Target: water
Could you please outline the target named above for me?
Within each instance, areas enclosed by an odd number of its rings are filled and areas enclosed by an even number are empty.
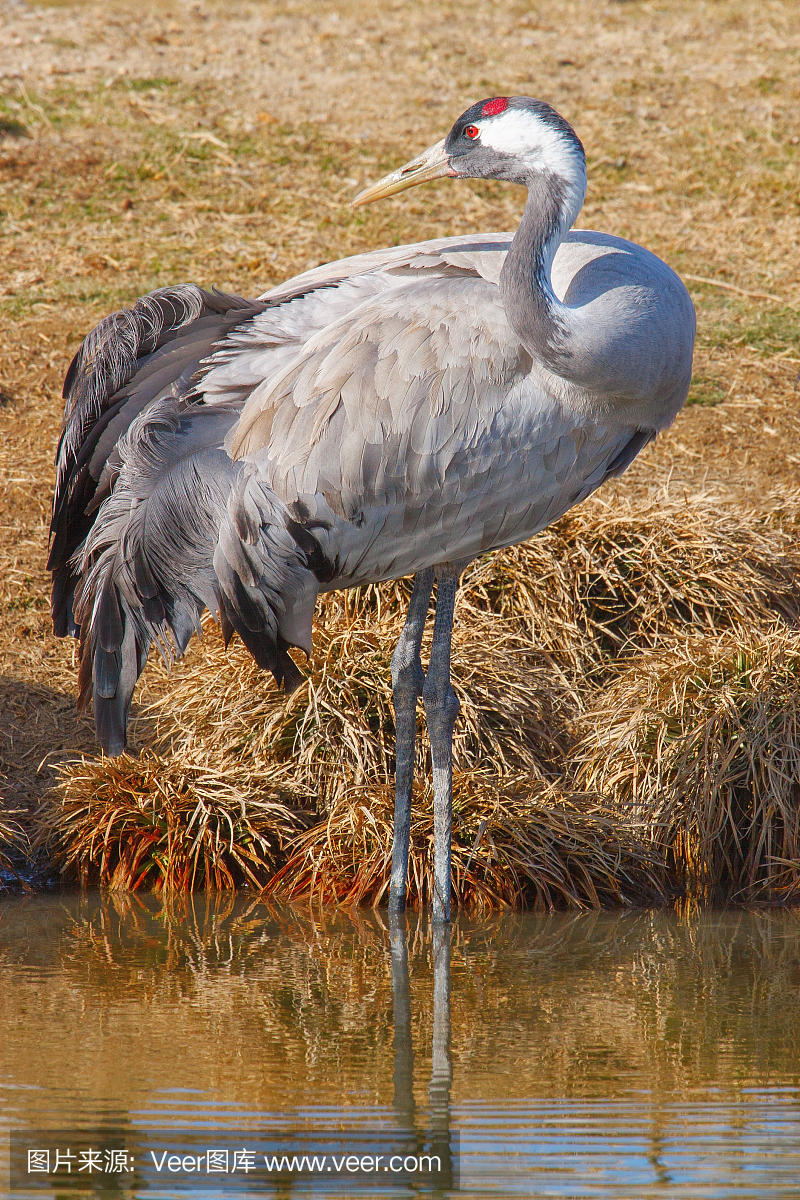
[[[421,1147],[432,1137],[458,1167],[453,1189],[431,1179],[349,1178],[341,1187],[327,1178],[215,1177],[103,1176],[107,1190],[90,1194],[130,1196],[376,1196],[558,1197],[585,1200],[647,1200],[651,1197],[756,1200],[800,1196],[800,915],[791,911],[678,914],[669,912],[458,918],[445,939],[415,915],[392,929],[385,915],[268,907],[239,896],[164,906],[157,898],[61,896],[4,900],[0,905],[0,1136],[11,1130],[64,1130],[96,1139],[112,1130],[143,1159],[152,1147],[241,1146],[259,1137],[314,1142],[328,1136],[368,1154],[405,1128]],[[6,1196],[84,1195],[39,1175],[42,1190],[27,1192],[11,1184],[4,1164]]]

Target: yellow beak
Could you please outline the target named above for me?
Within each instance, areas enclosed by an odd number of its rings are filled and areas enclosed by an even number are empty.
[[[446,176],[455,176],[456,172],[451,168],[449,156],[444,151],[444,139],[419,156],[374,184],[361,191],[351,202],[353,207],[358,207],[395,194],[424,182]]]

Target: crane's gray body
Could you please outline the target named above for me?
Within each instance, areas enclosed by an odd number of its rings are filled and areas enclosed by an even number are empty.
[[[247,463],[236,503],[261,512],[264,496],[275,496],[314,533],[330,575],[318,585],[324,590],[406,575],[445,561],[460,561],[531,537],[594,490],[610,472],[620,472],[651,437],[672,420],[686,394],[691,371],[691,344],[684,335],[692,304],[676,275],[654,256],[619,238],[576,230],[558,249],[552,272],[555,294],[575,309],[599,307],[626,331],[618,350],[639,375],[650,374],[646,408],[636,399],[592,395],[570,386],[531,357],[506,318],[498,282],[512,234],[446,239],[362,256],[313,271],[291,282],[319,290],[255,317],[245,329],[237,331],[201,385],[205,401],[232,400],[239,389],[252,389],[227,443]],[[313,599],[310,593],[281,630],[288,640],[308,648]],[[271,341],[297,330],[297,341],[271,348]],[[261,297],[266,303],[282,299],[280,288]]]

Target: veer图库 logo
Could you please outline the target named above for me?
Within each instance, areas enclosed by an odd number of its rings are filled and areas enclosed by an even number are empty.
[[[458,1183],[458,1135],[444,1130],[425,1131],[409,1129],[254,1131],[162,1130],[99,1127],[94,1129],[13,1131],[10,1136],[10,1184],[15,1193],[62,1195],[78,1189],[82,1195],[107,1194],[110,1187],[117,1195],[134,1194],[168,1180],[170,1189],[191,1193],[203,1188],[235,1192],[243,1186],[270,1195],[270,1183],[281,1188],[290,1180],[318,1180],[328,1187],[364,1183],[373,1192],[412,1182],[419,1193],[456,1188]]]

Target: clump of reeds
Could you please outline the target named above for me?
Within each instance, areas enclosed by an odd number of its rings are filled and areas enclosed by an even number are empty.
[[[11,813],[0,811],[0,869],[8,872],[18,878],[16,869],[13,864],[16,857],[26,852],[28,848],[28,840],[23,828]]]
[[[454,776],[452,870],[454,901],[461,907],[482,912],[496,907],[587,908],[653,903],[664,899],[670,888],[662,854],[643,839],[632,823],[623,822],[591,794],[566,794],[554,785],[536,784],[525,774],[502,780],[485,770],[458,773]],[[394,798],[391,789],[371,787],[338,797],[324,820],[295,838],[287,862],[268,884],[267,894],[324,903],[376,905],[387,901],[391,861]],[[415,906],[430,903],[433,895],[433,808],[431,788],[420,785],[413,797],[409,863],[408,903]]]
[[[673,869],[688,894],[712,900],[789,902],[800,898],[800,634],[776,625],[765,631],[741,628],[719,638],[692,638],[636,659],[598,699],[594,710],[584,717],[588,733],[577,755],[581,760],[579,778],[583,786],[599,790],[610,804],[631,814],[650,829],[653,841],[671,855]]]
[[[465,577],[461,600],[466,611],[479,608],[523,623],[533,643],[579,671],[612,665],[619,659],[690,631],[713,634],[740,624],[770,625],[776,616],[794,624],[800,621],[800,553],[793,524],[797,519],[797,497],[784,497],[779,520],[721,503],[706,494],[676,498],[662,492],[644,501],[601,491],[530,541],[474,563]]]
[[[79,878],[81,882],[115,889],[192,890],[196,888],[225,889],[244,882],[261,887],[274,871],[283,843],[304,824],[301,813],[287,805],[276,786],[257,795],[221,772],[182,760],[166,761],[147,751],[137,758],[126,755],[113,759],[84,760],[63,767],[60,794],[52,795],[40,815],[37,840],[67,875]]]
[[[534,540],[471,565],[460,588],[453,645],[453,683],[462,705],[455,736],[456,803],[466,815],[454,849],[454,882],[460,902],[476,906],[646,902],[665,889],[660,865],[666,847],[687,886],[724,878],[740,893],[749,876],[724,838],[706,838],[687,801],[669,810],[637,801],[634,829],[630,805],[651,769],[647,731],[622,754],[611,731],[641,676],[670,690],[688,631],[702,631],[697,646],[714,643],[741,622],[786,637],[775,620],[798,621],[800,560],[792,535],[763,517],[720,507],[706,496],[633,502],[613,495],[588,502]],[[284,807],[258,825],[260,837],[282,830],[252,870],[261,883],[271,867],[283,892],[376,903],[388,887],[394,745],[390,660],[404,617],[409,584],[397,582],[321,597],[307,682],[286,699],[235,641],[226,652],[217,631],[209,627],[203,647],[175,669],[170,687],[146,714],[161,760],[99,760],[65,767],[47,831],[66,871],[84,871],[88,843],[103,880],[119,886],[227,886],[244,868],[234,864],[237,837],[254,846],[249,826],[237,823],[240,798],[279,797]],[[141,860],[129,846],[133,827],[151,831],[159,778],[183,816],[169,817],[169,868],[144,848]],[[429,896],[430,801],[422,787],[415,806],[414,897],[421,903]],[[216,799],[209,828],[222,828],[202,869],[195,858],[198,780]],[[705,704],[711,713],[722,694],[715,676],[693,707],[684,705],[669,717],[675,736],[691,734]],[[583,774],[576,785],[571,771],[588,709],[599,732],[590,753],[583,742]],[[420,781],[429,773],[429,751],[422,720],[417,763]],[[753,877],[774,879],[779,860],[771,850]],[[299,833],[285,814],[303,811],[317,826]],[[556,825],[561,831],[553,862],[548,859],[548,837]],[[119,818],[121,792],[132,815]],[[721,760],[708,760],[708,770],[722,771]],[[614,859],[617,884],[606,866]]]

